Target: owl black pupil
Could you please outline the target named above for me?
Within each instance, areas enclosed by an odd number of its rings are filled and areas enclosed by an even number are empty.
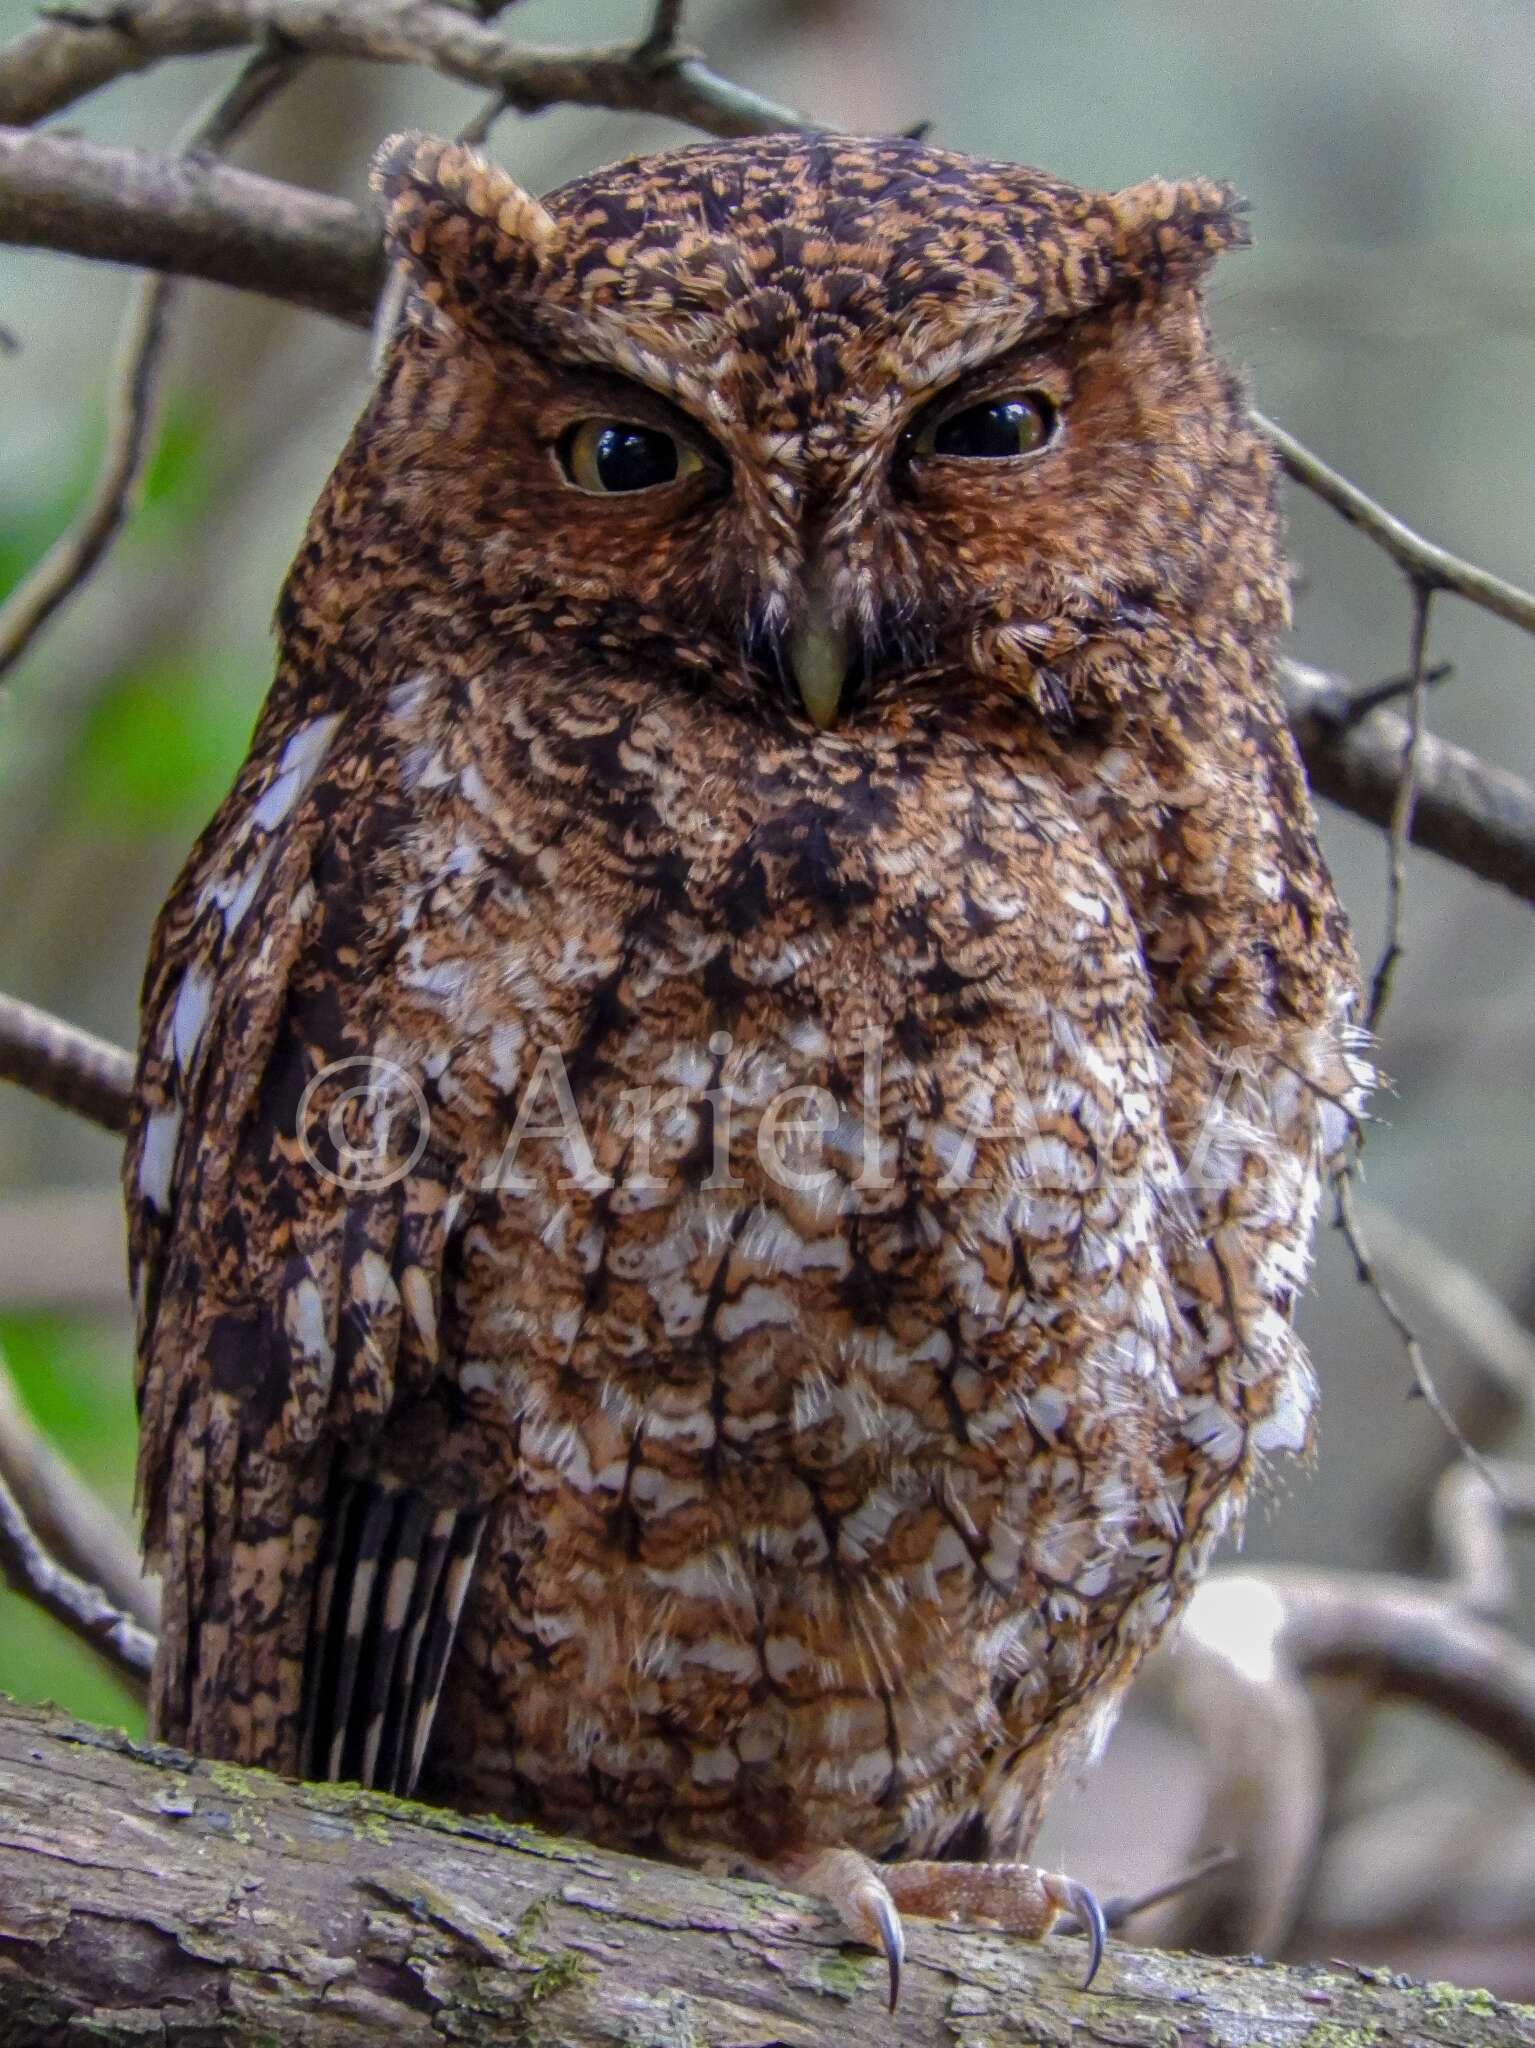
[[[1046,423],[1039,407],[1029,400],[1015,399],[974,406],[942,422],[934,432],[933,447],[937,454],[968,458],[997,459],[1029,452],[1045,438]]]
[[[595,471],[605,491],[619,493],[647,489],[674,480],[678,470],[677,443],[665,433],[630,424],[615,424],[604,427],[596,436],[593,453]]]

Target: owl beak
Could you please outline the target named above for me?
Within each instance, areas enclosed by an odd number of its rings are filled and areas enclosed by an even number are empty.
[[[805,599],[805,610],[787,639],[787,658],[807,713],[818,729],[825,730],[834,724],[848,668],[850,642],[846,627],[834,621],[825,591],[813,582]]]

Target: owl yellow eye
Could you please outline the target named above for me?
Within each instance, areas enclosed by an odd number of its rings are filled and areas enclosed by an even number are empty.
[[[1051,401],[1038,391],[992,400],[917,424],[911,445],[913,454],[987,460],[1014,458],[1039,452],[1053,440],[1058,415]]]
[[[619,420],[595,419],[580,423],[566,434],[559,447],[560,462],[569,481],[580,490],[600,496],[644,491],[677,481],[700,470],[704,462],[698,451],[661,429]]]

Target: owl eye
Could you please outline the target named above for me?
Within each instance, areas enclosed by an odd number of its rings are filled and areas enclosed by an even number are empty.
[[[976,405],[917,424],[910,444],[914,454],[988,460],[1014,458],[1039,452],[1053,440],[1058,414],[1052,402],[1040,392],[1029,392]]]
[[[560,443],[559,458],[568,480],[578,489],[592,494],[607,495],[641,492],[672,483],[701,470],[704,461],[698,451],[663,430],[623,420],[595,419],[582,422],[569,430]]]

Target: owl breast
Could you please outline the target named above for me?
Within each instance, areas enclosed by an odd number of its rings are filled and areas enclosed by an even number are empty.
[[[1180,1325],[1163,1258],[1177,1204],[1144,966],[1116,886],[1050,783],[1015,745],[879,737],[769,743],[720,711],[587,694],[579,729],[522,701],[511,719],[467,716],[403,756],[412,870],[385,1055],[432,1079],[434,1145],[456,1160],[460,1254],[451,1349],[468,1400],[512,1421],[516,1466],[465,1626],[433,1751],[451,1794],[633,1842],[646,1814],[672,1838],[748,1840],[792,1808],[796,1827],[878,1851],[940,1839],[1007,1755],[1063,1717],[1166,1618],[1180,1537],[1186,1441],[1175,1377]],[[523,853],[483,794],[516,772],[532,852]]]

